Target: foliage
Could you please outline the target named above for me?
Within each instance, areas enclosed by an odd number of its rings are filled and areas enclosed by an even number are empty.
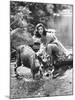
[[[30,26],[31,24],[31,28],[35,26],[38,22],[42,22],[47,28],[47,21],[48,21],[50,16],[53,16],[54,13],[57,13],[63,9],[69,8],[71,6],[64,4],[66,5],[62,4],[64,5],[60,4],[56,4],[42,3],[27,2],[23,2],[17,1],[19,2],[15,1],[10,1],[10,21],[11,29],[16,29],[14,28],[20,27],[24,27],[28,25]],[[27,24],[25,25],[23,26],[23,24]]]

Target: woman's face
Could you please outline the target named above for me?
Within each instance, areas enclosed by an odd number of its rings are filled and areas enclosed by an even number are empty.
[[[39,28],[38,26],[38,31],[41,36],[43,33],[43,27],[41,25]]]

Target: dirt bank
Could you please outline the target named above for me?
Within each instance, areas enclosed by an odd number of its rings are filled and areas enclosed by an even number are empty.
[[[52,96],[71,95],[73,94],[73,82],[72,77],[73,79],[72,74],[72,69],[67,70],[63,75],[58,77],[54,79],[50,79],[44,80],[46,79],[42,80],[33,82],[34,81],[30,82],[26,82],[25,80],[18,80],[14,77],[14,73],[13,68],[14,68],[14,64],[15,63],[11,64],[10,72],[11,74],[10,80],[11,79],[10,85],[11,83],[10,88],[10,94],[11,96],[9,97],[14,98],[18,98],[31,97],[35,97],[48,96]]]

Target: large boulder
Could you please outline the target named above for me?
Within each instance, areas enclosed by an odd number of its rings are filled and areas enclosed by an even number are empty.
[[[29,79],[33,78],[32,77],[31,69],[28,68],[24,66],[19,66],[16,71],[18,72],[16,73],[20,76],[24,76],[24,78]]]
[[[26,31],[27,30],[20,28],[18,28],[16,29],[12,31],[11,31],[10,35],[11,43],[11,47],[15,48],[15,50],[18,46],[27,44],[28,45],[33,45],[33,40],[31,34]]]

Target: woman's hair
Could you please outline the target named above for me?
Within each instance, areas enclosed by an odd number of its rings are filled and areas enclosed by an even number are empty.
[[[41,23],[40,23],[36,25],[35,29],[35,33],[34,33],[36,37],[42,38],[41,37],[41,36],[38,31],[38,28],[41,27],[43,28],[43,34],[42,35],[46,36],[46,30],[43,24]]]

